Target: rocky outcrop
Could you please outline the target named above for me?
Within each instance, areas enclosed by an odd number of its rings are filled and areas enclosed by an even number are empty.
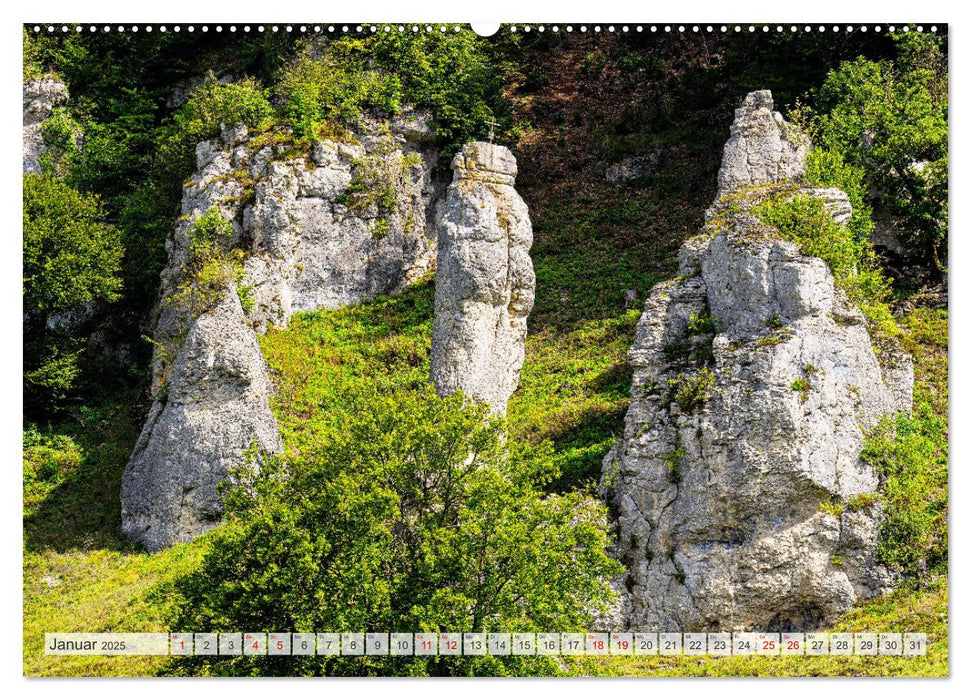
[[[40,158],[46,151],[43,137],[42,124],[51,114],[55,106],[69,98],[65,83],[49,78],[39,78],[23,84],[23,174],[41,174]]]
[[[812,630],[860,601],[891,589],[894,578],[875,561],[881,514],[877,498],[878,474],[860,458],[865,429],[895,411],[910,411],[912,372],[908,358],[901,356],[891,370],[880,367],[862,315],[848,300],[821,259],[808,257],[749,212],[752,204],[780,188],[759,188],[740,196],[739,186],[780,181],[802,171],[799,157],[809,146],[771,111],[771,97],[763,92],[750,95],[736,117],[718,184],[736,195],[713,206],[702,234],[681,246],[678,278],[655,287],[647,301],[628,357],[634,374],[624,433],[604,460],[603,485],[618,514],[617,556],[627,565],[627,575],[617,586],[623,595],[610,624],[653,630]],[[834,218],[848,218],[845,194],[827,190],[822,193]],[[781,186],[786,195],[821,193],[791,180]],[[752,123],[763,125],[754,136]]]
[[[468,143],[452,162],[453,180],[448,191],[438,235],[438,256],[430,376],[440,396],[459,390],[474,399],[487,403],[494,413],[505,413],[508,400],[517,387],[525,353],[526,320],[534,302],[535,278],[529,253],[532,242],[532,230],[527,207],[514,188],[517,169],[515,158],[506,147],[480,142]]]
[[[182,208],[182,220],[169,244],[170,263],[163,275],[163,296],[178,284],[189,253],[189,232],[196,217],[215,206],[234,224],[234,237],[228,244],[247,251],[245,284],[252,287],[255,306],[248,316],[261,332],[269,325],[284,326],[292,312],[334,307],[398,291],[421,276],[434,264],[435,248],[434,211],[443,189],[430,176],[439,152],[426,143],[431,131],[417,119],[398,125],[400,130],[384,132],[375,123],[367,133],[341,141],[317,141],[309,154],[295,154],[293,145],[285,139],[250,138],[244,126],[224,129],[222,139],[203,143],[197,147],[197,172],[186,187]]]
[[[220,138],[197,145],[197,172],[185,186],[181,218],[167,245],[169,263],[162,274],[153,359],[153,406],[123,479],[123,531],[152,550],[190,539],[218,523],[222,509],[215,487],[254,445],[258,455],[276,451],[281,443],[269,404],[270,385],[256,337],[270,326],[284,326],[294,312],[336,307],[399,291],[433,267],[436,245],[434,220],[443,189],[430,175],[438,156],[425,116],[412,114],[388,126],[368,121],[363,132],[338,141],[320,140],[307,152],[299,151],[286,131],[251,137],[244,126],[224,127]],[[211,290],[214,276],[221,288]],[[204,222],[218,222],[205,231]]]
[[[121,489],[123,533],[152,551],[192,539],[219,524],[223,511],[216,485],[230,478],[230,470],[245,462],[244,452],[253,447],[254,456],[277,452],[283,449],[269,401],[271,385],[256,337],[247,324],[235,289],[227,288],[215,306],[195,319],[178,353],[166,391],[156,399],[125,472]]]
[[[748,94],[740,108],[736,110],[729,138],[724,149],[722,164],[718,174],[718,197],[737,189],[741,185],[757,185],[777,183],[795,179],[801,176],[805,169],[805,158],[811,147],[808,138],[786,122],[779,112],[775,111],[771,92],[765,89]]]
[[[655,150],[645,154],[626,158],[609,166],[605,172],[605,180],[609,183],[615,185],[622,185],[638,178],[649,176],[656,172],[663,153],[661,150]]]
[[[164,301],[179,292],[191,254],[191,241],[196,219],[215,208],[232,224],[232,233],[220,244],[243,253],[241,284],[247,295],[247,320],[259,334],[271,326],[285,327],[292,313],[339,306],[398,291],[421,277],[435,263],[435,220],[443,188],[430,175],[439,154],[429,142],[430,129],[416,118],[394,131],[384,131],[376,124],[359,137],[350,136],[344,141],[318,141],[308,153],[297,153],[286,135],[251,138],[243,125],[223,129],[222,138],[197,146],[197,172],[185,186],[181,219],[167,245],[170,262],[162,274],[161,296]],[[155,341],[167,346],[185,334],[186,321],[179,306],[161,303]],[[170,353],[155,353],[153,385],[158,389],[167,378]]]

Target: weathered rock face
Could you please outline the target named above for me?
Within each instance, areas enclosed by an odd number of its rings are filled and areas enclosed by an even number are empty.
[[[435,218],[443,187],[434,182],[430,174],[437,157],[433,135],[421,115],[412,115],[386,129],[373,124],[361,135],[346,142],[320,141],[309,155],[294,155],[286,138],[251,138],[243,126],[223,128],[222,138],[197,145],[197,172],[185,187],[180,221],[167,244],[170,262],[163,272],[156,324],[152,389],[155,401],[139,442],[126,470],[122,495],[124,532],[152,550],[190,539],[219,523],[221,507],[215,488],[255,442],[259,453],[279,450],[277,427],[269,405],[270,385],[256,337],[270,326],[285,326],[292,313],[349,304],[377,295],[396,292],[423,275],[433,264],[435,249]],[[232,230],[214,242],[242,271],[238,284],[227,283],[226,299],[202,313],[192,294],[193,243],[196,221],[215,208]]]
[[[51,114],[54,107],[68,98],[67,88],[64,83],[48,78],[39,78],[23,84],[23,173],[41,174],[40,158],[46,150],[44,143],[41,125]]]
[[[508,148],[480,142],[468,143],[453,161],[454,179],[448,190],[438,236],[438,257],[430,377],[440,395],[446,395],[458,390],[489,405],[494,413],[504,413],[509,398],[517,386],[525,352],[526,320],[534,302],[535,278],[529,253],[532,242],[532,230],[526,205],[514,188],[517,165]]]
[[[220,523],[223,508],[216,486],[230,477],[230,470],[245,462],[244,452],[252,446],[258,455],[278,452],[283,448],[269,403],[271,385],[255,334],[247,324],[235,289],[229,287],[215,306],[195,319],[175,359],[167,392],[156,399],[124,475],[121,494],[123,532],[152,551],[192,539]]]
[[[756,185],[777,183],[797,178],[805,172],[804,160],[811,147],[808,139],[784,121],[780,113],[774,111],[771,91],[763,90],[747,94],[741,107],[735,113],[735,120],[731,127],[731,135],[724,148],[723,161],[718,174],[718,197],[736,189],[741,185]]]
[[[879,365],[861,312],[849,303],[822,260],[802,255],[797,247],[735,203],[714,205],[702,234],[681,246],[679,278],[656,287],[647,301],[628,357],[635,373],[624,433],[604,460],[604,488],[618,510],[618,555],[628,568],[627,578],[617,583],[623,597],[609,624],[656,630],[812,630],[863,599],[888,591],[894,578],[875,562],[881,512],[874,498],[879,476],[860,457],[864,430],[884,415],[910,410],[912,374],[909,358],[899,356],[892,372]],[[760,160],[759,173],[799,172],[800,166],[783,148],[776,157],[790,159],[776,168]],[[831,215],[845,216],[844,197],[827,191]],[[737,124],[725,157],[738,155]],[[748,123],[752,116],[744,106],[736,118]]]
[[[431,130],[417,117],[384,134],[377,127],[349,142],[319,141],[308,157],[290,157],[291,144],[261,145],[260,139],[250,139],[245,127],[225,128],[221,140],[201,143],[197,149],[198,171],[187,186],[183,199],[181,222],[169,244],[170,263],[163,275],[163,295],[178,283],[189,254],[189,232],[196,217],[216,206],[234,223],[234,239],[229,244],[247,250],[245,285],[253,287],[254,309],[248,316],[261,332],[269,325],[284,326],[293,312],[338,306],[397,291],[421,276],[433,263],[435,252],[434,212],[444,188],[430,176],[439,152],[426,143]]]
[[[185,187],[180,222],[167,244],[169,264],[162,274],[162,300],[172,297],[182,283],[190,256],[190,238],[195,220],[214,207],[232,222],[233,234],[221,244],[245,251],[243,284],[248,292],[247,319],[259,334],[271,326],[285,327],[292,313],[355,303],[376,295],[394,293],[420,278],[432,266],[435,254],[435,219],[444,187],[430,176],[438,153],[428,142],[430,131],[420,119],[414,119],[385,134],[376,127],[351,142],[319,141],[308,157],[289,156],[292,146],[285,142],[263,145],[267,140],[251,139],[244,126],[223,129],[223,138],[197,146],[197,172]],[[185,334],[185,321],[179,309],[162,302],[154,340],[164,344]],[[164,353],[155,353],[153,387],[162,386],[170,366]]]

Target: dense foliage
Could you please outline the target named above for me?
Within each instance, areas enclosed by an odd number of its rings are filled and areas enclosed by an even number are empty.
[[[865,170],[873,201],[902,222],[909,243],[920,257],[931,262],[938,273],[944,272],[947,260],[948,194],[948,91],[946,55],[942,52],[942,40],[932,34],[901,34],[897,40],[899,52],[896,60],[873,61],[863,57],[842,64],[829,74],[818,95],[819,118],[815,126],[815,140],[823,147],[841,154],[846,161]]]
[[[103,222],[103,209],[97,197],[82,194],[55,178],[43,175],[25,175],[23,179],[24,283],[24,310],[28,313],[48,313],[66,310],[98,300],[109,301],[116,297],[120,284],[117,274],[122,253],[117,229]]]
[[[323,123],[336,123],[345,127],[354,127],[365,112],[382,116],[394,116],[406,105],[430,110],[436,131],[448,157],[465,142],[488,133],[490,120],[504,120],[500,126],[508,126],[508,105],[502,97],[503,75],[484,52],[484,41],[472,32],[451,32],[378,32],[362,37],[343,37],[333,41],[309,43],[281,73],[276,89],[286,120],[292,124],[298,137],[310,138]]]
[[[87,315],[91,304],[116,300],[121,286],[119,273],[123,251],[119,229],[103,222],[104,212],[98,197],[83,194],[50,175],[25,175],[23,179],[23,308],[25,317],[24,388],[27,404],[55,408],[74,386],[79,370],[79,356],[83,344],[75,318]]]
[[[226,493],[230,522],[213,535],[203,567],[176,587],[183,599],[173,630],[479,631],[582,630],[593,612],[610,601],[607,579],[619,572],[619,566],[605,555],[605,507],[580,493],[545,497],[541,488],[555,475],[549,453],[504,440],[501,425],[488,419],[485,408],[468,402],[459,394],[441,399],[429,388],[419,391],[349,397],[348,420],[318,436],[308,451],[239,474],[240,484]],[[549,672],[554,668],[545,659],[417,659],[391,659],[397,673],[451,673],[524,671]],[[320,659],[305,662],[322,673],[355,674],[379,671],[388,659]],[[254,664],[245,658],[223,664]]]

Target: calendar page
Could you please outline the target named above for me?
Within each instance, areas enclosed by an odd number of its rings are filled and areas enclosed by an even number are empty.
[[[23,668],[24,676],[626,676],[948,676],[948,177],[949,32],[947,22],[336,22],[320,6],[298,21],[39,22],[22,24]]]

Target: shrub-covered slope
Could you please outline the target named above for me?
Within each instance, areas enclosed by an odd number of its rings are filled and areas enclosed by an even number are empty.
[[[557,476],[541,488],[570,499],[594,493],[602,458],[622,429],[632,379],[626,360],[645,295],[655,283],[674,277],[678,246],[698,229],[716,188],[718,163],[735,103],[751,89],[770,88],[786,108],[824,84],[829,71],[861,54],[871,60],[893,60],[898,48],[884,37],[666,36],[513,35],[505,31],[491,41],[468,37],[439,51],[440,63],[422,62],[429,46],[346,38],[341,48],[350,58],[324,68],[331,94],[301,59],[301,49],[288,37],[106,36],[29,43],[24,73],[56,70],[69,86],[71,117],[85,129],[85,154],[73,163],[66,182],[81,193],[100,195],[108,220],[123,233],[122,294],[85,331],[105,340],[143,334],[165,260],[163,242],[175,225],[178,201],[196,141],[217,134],[220,119],[237,114],[269,139],[289,126],[293,148],[306,148],[306,136],[334,135],[340,119],[364,108],[393,109],[406,101],[435,109],[450,144],[488,135],[490,120],[520,161],[519,190],[531,210],[537,288],[519,389],[508,404],[509,437],[544,452]],[[209,537],[150,556],[121,537],[118,494],[122,472],[144,418],[148,343],[107,367],[86,363],[72,393],[54,410],[30,414],[24,437],[24,666],[26,675],[185,674],[194,669],[162,658],[43,657],[43,631],[144,631],[168,629],[181,602],[180,581],[199,569],[213,540]],[[910,578],[902,590],[843,616],[834,630],[926,630],[932,638],[928,656],[917,660],[849,657],[819,659],[587,659],[553,669],[574,675],[941,675],[947,673],[947,310],[922,307],[933,296],[918,294],[909,300],[888,299],[916,365],[914,414],[874,434],[867,452],[887,478],[882,497],[889,516],[880,556]],[[434,285],[431,277],[399,294],[340,309],[295,315],[287,330],[273,330],[260,340],[277,390],[273,406],[288,451],[308,449],[319,431],[333,428],[350,393],[417,392],[427,378]],[[607,181],[606,170],[639,155],[652,164],[618,183]],[[449,79],[457,55],[469,72],[453,84]],[[185,102],[210,68],[216,77]],[[443,666],[411,672],[464,672]],[[924,216],[931,237],[939,217]],[[478,91],[461,90],[465,79],[475,82]],[[903,278],[896,288],[915,289]]]

